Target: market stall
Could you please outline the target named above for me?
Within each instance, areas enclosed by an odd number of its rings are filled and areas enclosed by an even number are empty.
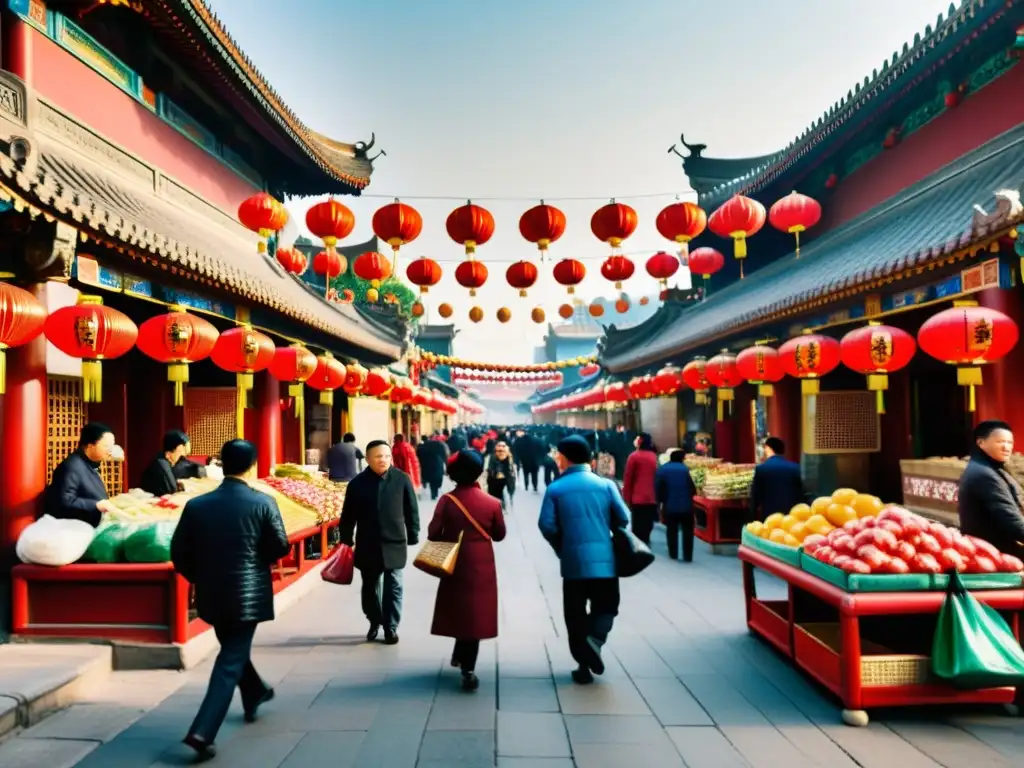
[[[850,498],[818,504],[818,511],[799,504],[790,515],[774,516],[745,530],[740,549],[748,629],[765,640],[841,700],[846,724],[861,726],[868,724],[867,709],[928,704],[1011,704],[1017,691],[1011,687],[968,689],[955,687],[935,675],[931,656],[937,618],[945,600],[951,570],[961,571],[964,584],[978,601],[1000,612],[1019,642],[1024,600],[1020,560],[1001,554],[987,543],[897,507],[885,507],[854,491],[843,490]],[[771,600],[758,597],[755,575],[757,569],[782,581],[787,585],[786,599]]]
[[[904,506],[917,513],[944,523],[956,525],[958,521],[957,510],[959,480],[968,462],[968,458],[950,457],[932,457],[924,459],[901,459],[900,464]],[[1006,469],[1020,482],[1024,482],[1024,455],[1015,452],[1006,464]]]
[[[167,540],[188,499],[217,487],[219,479],[184,480],[185,491],[156,498],[137,490],[111,498],[118,511],[106,516],[83,560],[64,566],[20,564],[12,570],[12,633],[17,636],[69,637],[163,644],[183,644],[210,628],[195,615],[192,587],[173,568],[170,562],[138,562],[144,558],[165,559],[166,547],[146,550],[132,544],[132,532],[160,530],[158,535]],[[279,506],[292,551],[271,568],[275,595],[291,585],[330,555],[337,542],[337,528],[344,499],[345,485],[333,483],[293,465],[281,465],[272,476],[252,483],[255,488],[273,497]],[[104,542],[122,528],[121,547]]]
[[[694,456],[687,456],[685,462],[690,469],[697,492],[694,498],[694,532],[696,537],[709,545],[714,554],[730,552],[740,543],[741,533],[749,515],[749,497],[753,476],[754,465],[730,464],[718,459]]]

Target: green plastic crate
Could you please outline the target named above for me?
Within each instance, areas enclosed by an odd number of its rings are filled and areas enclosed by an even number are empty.
[[[800,549],[792,547],[761,538],[751,533],[744,527],[741,534],[741,545],[755,549],[771,557],[796,568],[800,568]]]
[[[1021,574],[1007,573],[992,573],[990,574],[961,574],[961,578],[967,590],[1006,589],[1021,588],[1024,578]],[[949,576],[945,574],[931,575],[931,588],[937,590],[947,590],[949,583]]]
[[[800,567],[807,572],[824,581],[845,590],[848,590],[848,575],[842,570],[817,560],[808,555],[800,549]]]

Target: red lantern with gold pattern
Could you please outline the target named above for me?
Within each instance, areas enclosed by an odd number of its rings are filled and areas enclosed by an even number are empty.
[[[871,321],[867,327],[855,329],[844,336],[840,342],[842,363],[847,367],[867,377],[868,389],[876,392],[876,411],[881,414],[885,414],[884,399],[884,392],[888,387],[888,374],[904,367],[910,363],[916,351],[916,345],[913,336],[901,329]]]
[[[346,381],[347,375],[347,368],[328,351],[317,357],[317,363],[314,373],[307,381],[309,385],[320,392],[319,401],[321,405],[334,406],[334,390],[342,388]]]
[[[775,394],[773,384],[783,379],[785,375],[778,351],[773,348],[763,345],[757,345],[741,350],[736,359],[736,367],[741,377],[752,384],[758,386],[758,395],[764,397],[771,397]]]
[[[558,208],[548,205],[541,201],[539,205],[533,207],[522,214],[519,223],[520,232],[524,239],[537,245],[543,259],[550,244],[557,241],[564,233],[566,226],[566,218],[564,213]]]
[[[558,283],[567,287],[567,293],[572,294],[575,292],[575,286],[582,282],[586,274],[586,269],[583,263],[574,259],[562,259],[554,266],[553,273],[554,278]]]
[[[6,365],[5,350],[20,346],[34,339],[42,332],[46,322],[47,315],[45,307],[30,292],[5,282],[0,282],[0,395],[5,394]]]
[[[807,395],[816,395],[820,390],[819,378],[833,371],[840,364],[841,352],[839,342],[830,337],[808,333],[801,336],[791,339],[781,346],[778,351],[783,370],[787,374],[801,380],[802,394]]]
[[[485,244],[494,235],[495,223],[492,214],[486,209],[467,200],[466,205],[457,208],[450,213],[446,221],[446,230],[453,241],[464,246],[467,256],[472,256],[478,246]]]
[[[288,391],[289,397],[293,398],[295,418],[304,419],[304,384],[314,373],[318,364],[316,356],[302,344],[297,343],[289,346],[276,348],[268,372],[276,379],[289,384]]]
[[[239,221],[247,228],[259,235],[258,252],[262,254],[266,252],[267,246],[266,240],[274,234],[284,228],[288,220],[288,213],[284,205],[267,193],[262,192],[249,197],[240,204],[238,211]]]
[[[622,290],[622,283],[632,277],[635,271],[635,265],[630,259],[623,255],[615,254],[608,257],[601,265],[601,273],[604,278],[614,283],[615,290]]]
[[[740,263],[740,276],[743,277],[743,261],[747,256],[746,239],[760,231],[764,226],[767,216],[764,206],[754,199],[741,195],[735,195],[712,213],[708,220],[708,228],[719,237],[728,238],[734,240],[734,256]]]
[[[168,365],[168,380],[174,384],[174,406],[184,406],[183,394],[184,386],[189,380],[189,364],[203,360],[210,356],[219,336],[217,329],[207,320],[187,312],[184,306],[171,306],[171,313],[157,316],[143,322],[139,328],[136,346],[145,355],[157,361]]]
[[[117,358],[128,352],[134,345],[138,335],[138,328],[126,315],[102,304],[102,298],[97,296],[80,296],[77,305],[61,308],[49,315],[44,324],[44,332],[48,341],[68,356],[82,359],[83,402],[102,402],[102,370],[100,361]]]
[[[455,273],[456,281],[463,287],[469,289],[469,294],[471,297],[476,296],[476,291],[485,284],[488,276],[488,268],[482,263],[472,259],[468,259],[457,266]]]
[[[631,206],[613,201],[608,204],[604,205],[593,214],[591,221],[591,228],[594,235],[601,241],[607,243],[612,247],[616,248],[635,231],[638,221],[637,213]]]
[[[709,383],[716,387],[717,415],[718,421],[722,421],[724,414],[724,404],[728,402],[731,415],[735,387],[742,383],[743,379],[737,368],[736,357],[727,350],[724,350],[707,362],[705,368],[705,375]]]
[[[673,365],[666,365],[655,374],[654,379],[654,391],[657,396],[666,397],[671,397],[676,395],[683,386],[682,373],[680,369]]]
[[[680,258],[686,263],[689,242],[701,234],[707,226],[707,213],[698,205],[691,202],[677,202],[667,206],[660,211],[656,219],[656,228],[663,237],[680,245]]]
[[[706,405],[708,401],[707,398],[707,393],[711,386],[706,375],[706,368],[707,360],[703,357],[696,357],[685,365],[682,370],[682,377],[684,384],[695,392],[695,402],[699,405]]]
[[[800,234],[817,224],[820,220],[822,213],[821,205],[812,198],[793,191],[788,195],[775,202],[769,210],[769,219],[772,226],[781,231],[795,236],[795,250],[796,258],[800,258]]]
[[[406,272],[408,280],[419,287],[420,292],[424,294],[428,292],[429,288],[437,284],[442,276],[442,270],[438,262],[424,256],[409,263]]]
[[[922,350],[931,356],[945,363],[957,366],[958,384],[969,389],[968,408],[972,413],[975,409],[975,387],[983,384],[981,365],[998,361],[1011,351],[1018,341],[1019,333],[1016,323],[1003,313],[986,307],[979,307],[974,301],[957,301],[952,308],[943,311],[926,320],[918,332],[917,339]]]
[[[421,234],[423,223],[420,213],[414,208],[397,200],[392,203],[386,204],[376,211],[372,218],[372,229],[378,238],[388,243],[396,254],[402,246],[412,242]]]
[[[680,266],[679,258],[663,251],[655,254],[648,259],[646,263],[646,269],[649,275],[657,280],[662,288],[667,288],[667,283],[668,279],[675,275]]]
[[[331,198],[326,201],[315,204],[308,209],[305,217],[307,229],[316,237],[322,240],[324,244],[329,251],[334,249],[338,241],[348,237],[354,229],[355,223],[355,217],[351,210],[336,200]]]
[[[368,372],[363,366],[356,362],[346,366],[346,377],[343,388],[347,395],[351,396],[355,396],[361,393],[366,383]]]
[[[382,282],[390,277],[392,273],[391,262],[379,252],[369,251],[362,254],[357,258],[352,268],[357,277],[370,282],[373,291],[379,289]]]
[[[645,376],[635,377],[629,381],[626,387],[629,397],[634,400],[650,399],[654,394],[654,383],[653,378],[649,375],[643,375]]]
[[[381,397],[390,389],[391,385],[390,375],[385,370],[377,368],[369,371],[364,385],[362,391],[366,395],[377,398]]]
[[[526,297],[528,289],[533,286],[538,278],[538,269],[534,264],[528,261],[521,260],[510,265],[506,272],[506,279],[509,285],[518,290],[520,297]]]
[[[279,246],[276,251],[276,258],[278,262],[285,271],[291,274],[300,275],[304,273],[308,265],[307,258],[298,248],[292,247]]]
[[[224,370],[236,373],[236,385],[237,393],[236,418],[237,438],[244,439],[244,410],[247,406],[248,393],[253,387],[253,374],[267,368],[274,358],[275,348],[272,340],[247,324],[222,332],[210,355],[215,365]]]

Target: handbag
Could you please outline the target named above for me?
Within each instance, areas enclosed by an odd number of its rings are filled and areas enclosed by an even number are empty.
[[[462,542],[464,532],[460,532],[456,542],[440,542],[428,541],[422,546],[413,563],[415,567],[433,576],[440,577],[450,576],[454,572]],[[446,498],[453,502],[472,525],[488,542],[491,538],[459,500],[451,494],[445,494]]]
[[[627,528],[614,528],[611,533],[617,576],[625,578],[636,575],[653,563],[655,556],[647,546]]]
[[[354,553],[352,548],[345,544],[341,544],[335,554],[330,557],[321,572],[322,579],[327,582],[342,585],[352,585],[354,578]]]

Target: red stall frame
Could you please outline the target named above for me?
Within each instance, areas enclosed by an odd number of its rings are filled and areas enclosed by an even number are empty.
[[[747,522],[749,503],[746,499],[733,499],[721,500],[695,496],[693,500],[696,516],[694,533],[697,538],[711,546],[713,551],[717,554],[716,548],[720,548],[724,545],[736,545],[740,543],[743,525]],[[723,520],[727,522],[727,527],[735,528],[735,536],[723,533]],[[704,526],[699,525],[701,513],[705,516]]]

